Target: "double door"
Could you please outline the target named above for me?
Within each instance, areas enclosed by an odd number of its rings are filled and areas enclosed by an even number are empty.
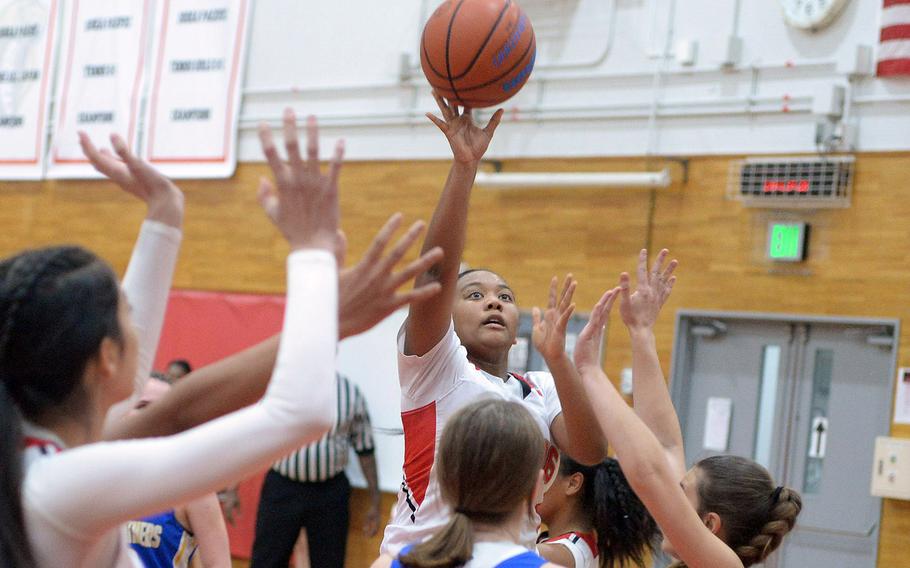
[[[888,433],[897,325],[895,321],[857,320],[691,312],[679,315],[671,389],[683,429],[688,465],[708,456],[727,453],[749,457],[766,466],[779,484],[793,487],[801,493],[804,505],[795,531],[785,539],[782,549],[764,564],[772,568],[875,567],[882,500],[869,494],[875,437]]]

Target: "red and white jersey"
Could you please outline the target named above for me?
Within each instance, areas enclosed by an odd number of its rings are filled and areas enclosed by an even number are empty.
[[[558,544],[566,547],[572,555],[574,560],[574,565],[567,568],[598,568],[598,552],[596,544],[596,536],[591,533],[584,533],[572,531],[561,535],[543,540],[540,544]]]
[[[398,357],[403,429],[405,438],[405,455],[403,467],[403,480],[393,516],[385,531],[381,551],[396,556],[403,546],[423,541],[448,522],[452,510],[443,502],[436,480],[435,464],[438,445],[444,427],[452,415],[467,405],[485,398],[500,398],[520,402],[530,411],[548,444],[547,464],[559,454],[551,446],[550,426],[562,411],[552,376],[548,373],[532,372],[523,377],[512,373],[506,381],[480,370],[468,360],[467,353],[451,325],[439,343],[423,356],[404,356],[404,325],[398,335]],[[535,514],[529,517],[526,533],[528,547],[533,548],[539,517]],[[544,482],[549,482],[556,468],[546,465]]]

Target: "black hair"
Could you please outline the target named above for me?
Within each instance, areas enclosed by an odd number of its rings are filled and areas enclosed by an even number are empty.
[[[187,375],[192,371],[192,367],[190,363],[185,359],[174,359],[168,363],[168,367],[175,365],[182,368]]]
[[[22,442],[20,418],[18,410],[8,394],[4,384],[0,381],[0,453],[0,503],[0,565],[5,567],[24,568],[33,568],[35,564],[28,542],[26,533],[21,500],[22,468],[22,456],[19,450]]]
[[[29,568],[34,565],[22,516],[21,489],[22,477],[20,415],[39,424],[52,413],[82,411],[87,400],[82,377],[87,365],[98,353],[103,339],[109,337],[121,343],[122,334],[117,314],[120,297],[119,283],[110,267],[89,251],[75,246],[60,246],[23,252],[0,263],[0,410],[2,417],[0,491],[0,507],[2,518],[0,528],[1,564],[6,567]]]
[[[620,568],[629,564],[644,568],[646,555],[655,550],[659,530],[655,521],[629,485],[617,461],[611,457],[594,466],[584,466],[563,453],[560,463],[560,474],[566,476],[581,472],[584,478],[580,503],[586,516],[591,522],[597,537],[599,565],[603,568]]]
[[[505,278],[497,272],[490,269],[480,267],[482,268],[473,268],[464,270],[459,273],[457,279],[459,280],[463,277],[469,274],[479,272],[488,272],[495,275],[499,278],[506,282]]]

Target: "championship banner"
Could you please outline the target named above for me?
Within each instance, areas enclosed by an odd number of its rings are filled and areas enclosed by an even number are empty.
[[[236,166],[236,147],[243,68],[246,52],[250,5],[249,0],[159,0],[160,8],[156,22],[155,53],[152,69],[151,86],[146,112],[143,157],[167,175],[178,178],[195,177],[230,177]]]
[[[19,0],[0,0],[0,179],[39,179],[43,176],[47,119],[50,102],[52,65],[59,28],[58,22],[60,5],[58,0],[38,0],[26,2]]]
[[[64,17],[57,87],[53,142],[48,164],[47,178],[74,178],[101,177],[85,159],[78,141],[77,131],[85,131],[97,147],[110,149],[110,133],[117,133],[126,139],[131,148],[137,148],[139,114],[152,13],[152,0],[70,0]]]

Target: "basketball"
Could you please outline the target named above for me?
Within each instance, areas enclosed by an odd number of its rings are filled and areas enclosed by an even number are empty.
[[[421,40],[420,52],[422,68],[429,82],[438,93],[461,106],[479,108],[499,105],[513,96],[525,85],[533,69],[536,55],[536,40],[530,20],[518,4],[510,0],[446,0],[432,15],[425,25]]]

